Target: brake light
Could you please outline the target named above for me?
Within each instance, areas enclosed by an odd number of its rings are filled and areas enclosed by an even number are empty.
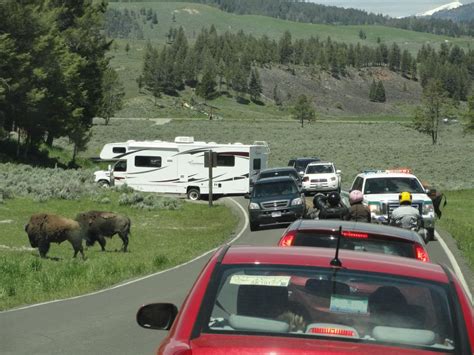
[[[355,232],[347,231],[342,231],[342,236],[352,238],[360,238],[365,239],[369,237],[370,236],[366,233]]]
[[[412,174],[412,170],[409,168],[396,168],[392,169],[387,169],[386,172],[391,173],[397,173]]]
[[[417,259],[424,262],[429,262],[430,260],[428,255],[426,251],[421,245],[417,244],[414,248],[415,250],[415,254]]]
[[[357,336],[355,331],[346,329],[327,327],[318,327],[314,328],[311,328],[309,332],[313,334],[330,335],[342,336],[349,337],[355,337]]]
[[[304,182],[308,182],[309,181],[309,177],[308,176],[304,176],[303,181]]]
[[[281,238],[278,244],[278,246],[283,247],[288,247],[293,246],[294,242],[294,240],[296,236],[294,231],[290,231]]]

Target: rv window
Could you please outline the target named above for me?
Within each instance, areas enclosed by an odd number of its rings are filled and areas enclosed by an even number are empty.
[[[224,155],[218,154],[217,157],[217,166],[226,166],[230,167],[231,166],[235,166],[235,156],[231,155]]]
[[[253,162],[253,169],[256,170],[260,170],[261,168],[261,159],[254,159]]]
[[[126,148],[124,147],[113,147],[112,151],[114,152],[112,153],[126,153]]]
[[[127,167],[127,163],[124,159],[123,161],[120,161],[115,164],[114,169],[115,172],[126,172]]]
[[[138,167],[161,167],[161,157],[155,156],[136,156],[135,159],[135,166]]]

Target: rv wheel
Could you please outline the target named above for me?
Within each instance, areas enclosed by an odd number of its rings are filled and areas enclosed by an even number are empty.
[[[100,180],[99,182],[98,180],[98,184],[100,187],[107,188],[109,187],[109,185],[108,181],[104,180]]]
[[[187,193],[187,196],[189,200],[195,201],[200,199],[200,193],[199,189],[195,188],[190,188]]]

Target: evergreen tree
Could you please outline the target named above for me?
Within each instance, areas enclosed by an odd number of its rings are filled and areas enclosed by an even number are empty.
[[[465,120],[464,132],[467,133],[474,133],[474,94],[468,98],[468,100],[467,111],[465,112],[463,116]]]
[[[385,102],[386,100],[386,96],[384,87],[382,81],[379,81],[376,88],[375,97],[375,101],[380,102]]]
[[[280,106],[281,106],[283,102],[282,101],[278,87],[278,83],[277,85],[276,83],[273,89],[273,98],[275,102],[275,105]]]
[[[437,143],[438,139],[439,123],[446,104],[446,94],[442,87],[442,83],[438,80],[432,79],[427,84],[423,91],[423,106],[418,107],[413,121],[413,127],[418,131],[430,135],[433,145]]]
[[[393,71],[398,71],[400,68],[401,57],[400,50],[399,46],[395,43],[393,43],[389,51],[388,56],[388,61],[389,69]]]
[[[304,121],[306,120],[309,122],[315,119],[315,111],[308,99],[305,95],[300,95],[293,109],[293,114],[294,118],[300,121],[302,129],[304,126]]]
[[[285,31],[281,38],[280,38],[278,46],[279,50],[279,59],[280,63],[285,64],[291,63],[290,62],[293,55],[292,39],[291,34],[289,31]]]
[[[402,76],[407,77],[408,77],[408,74],[410,71],[412,63],[412,58],[409,52],[405,49],[402,54],[401,59],[400,65],[400,69]]]
[[[248,89],[249,87],[249,94],[252,100],[252,101],[257,102],[262,92],[263,91],[262,86],[258,72],[255,68],[251,72],[249,84]]]
[[[104,94],[99,115],[105,119],[105,124],[107,125],[114,113],[121,109],[123,104],[123,99],[125,95],[123,84],[121,82],[116,71],[110,68],[104,73],[103,82]]]
[[[212,99],[216,93],[215,89],[216,85],[215,78],[213,71],[209,69],[205,71],[201,80],[197,86],[196,90],[196,94],[201,97],[207,100],[208,99]]]
[[[376,101],[376,97],[377,85],[375,81],[376,80],[373,80],[371,86],[370,84],[369,95],[369,100],[374,102]]]

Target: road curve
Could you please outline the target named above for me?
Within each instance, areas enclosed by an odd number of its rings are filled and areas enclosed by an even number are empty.
[[[85,296],[38,306],[0,313],[0,344],[2,354],[122,354],[152,354],[166,332],[140,328],[135,321],[136,311],[141,304],[152,302],[171,302],[180,306],[201,269],[209,258],[210,253],[182,266],[122,286]],[[242,215],[241,226],[246,230],[232,243],[252,245],[275,245],[283,231],[283,227],[250,232],[246,220],[245,210],[241,208],[237,209]],[[433,261],[452,265],[438,242],[431,242],[428,248]],[[242,207],[249,203],[242,198],[235,198]]]

